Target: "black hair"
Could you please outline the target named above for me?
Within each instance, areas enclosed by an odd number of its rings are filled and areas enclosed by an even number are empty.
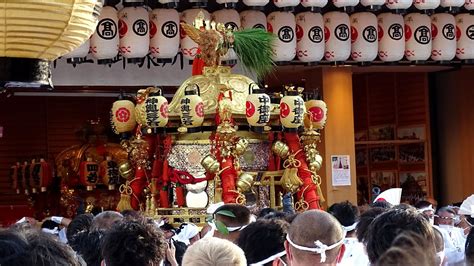
[[[269,257],[285,250],[284,244],[289,224],[282,220],[276,220],[260,219],[253,223],[252,223],[242,230],[237,241],[238,246],[244,251],[248,264],[259,262]],[[271,265],[270,261],[269,265]]]
[[[414,232],[406,231],[397,236],[394,240],[390,248],[382,254],[376,264],[381,266],[388,265],[398,265],[402,266],[407,265],[413,265],[428,266],[435,265],[435,254],[429,242],[420,235]]]
[[[425,208],[433,204],[425,200],[421,200],[419,201],[415,204],[414,203],[414,207],[418,209]]]
[[[143,217],[141,213],[135,210],[125,210],[120,213],[123,215],[124,219],[142,219]]]
[[[359,221],[359,212],[358,208],[348,201],[344,201],[346,202],[336,203],[332,205],[328,208],[328,212],[334,216],[343,226],[350,226]]]
[[[239,204],[225,204],[217,209],[214,213],[217,217],[218,215],[220,219],[226,226],[240,226],[248,224],[250,222],[250,218],[251,214],[248,208]],[[218,214],[219,211],[225,211],[223,210],[232,212],[235,217],[235,218]]]
[[[23,258],[27,256],[28,244],[26,238],[17,231],[11,229],[9,230],[0,231],[0,265],[20,265],[26,263]]]
[[[105,230],[92,230],[88,231],[83,231],[79,232],[72,237],[72,241],[68,243],[72,248],[74,250],[84,259],[88,266],[100,266],[103,258],[101,254],[100,247],[103,240],[103,236],[105,235]]]
[[[73,236],[78,233],[82,231],[88,231],[92,223],[93,218],[92,214],[80,214],[73,219],[68,226],[66,232],[66,236],[69,243],[73,240]]]
[[[370,207],[377,207],[381,208],[388,209],[392,208],[393,206],[392,204],[384,200],[380,200],[375,202],[374,202],[370,204]]]
[[[175,253],[175,258],[178,265],[182,265],[182,260],[186,251],[188,247],[185,243],[179,241],[173,240],[172,240],[175,247],[176,248]],[[165,260],[164,263],[165,266],[168,266],[172,264],[169,261]]]
[[[157,265],[164,259],[167,246],[163,232],[159,230],[153,222],[142,219],[142,220],[127,220],[114,224],[105,236],[101,246],[102,255],[107,266],[120,266],[124,265],[147,266],[153,263]]]
[[[267,215],[273,213],[277,212],[276,211],[275,209],[271,208],[264,208],[262,209],[261,209],[257,216],[257,219],[263,218]]]
[[[24,264],[18,264],[21,265],[41,265],[56,266],[69,265],[74,266],[79,265],[79,261],[71,248],[65,244],[58,241],[51,235],[35,229],[31,229],[23,232],[28,243],[28,249],[25,257],[24,258]]]
[[[46,220],[42,223],[41,228],[52,229],[57,228],[59,227],[59,223],[55,222],[51,220]]]
[[[274,212],[269,213],[262,218],[265,219],[278,219],[285,220],[287,217],[288,215],[289,214],[284,212],[278,211]]]
[[[465,252],[466,264],[469,265],[474,265],[474,230],[471,230],[468,235],[466,239],[465,248]]]
[[[382,254],[390,248],[395,238],[403,232],[411,232],[419,234],[422,237],[428,240],[431,248],[433,252],[435,251],[434,240],[435,236],[432,227],[428,221],[418,212],[413,208],[409,209],[392,209],[376,217],[372,222],[365,237],[365,242],[368,256],[371,263],[376,263]],[[429,253],[431,250],[427,250]]]
[[[358,224],[357,224],[356,228],[356,232],[357,238],[359,242],[364,242],[364,241],[366,237],[369,226],[376,217],[386,211],[386,209],[378,207],[373,207],[375,208],[371,208],[360,215]]]

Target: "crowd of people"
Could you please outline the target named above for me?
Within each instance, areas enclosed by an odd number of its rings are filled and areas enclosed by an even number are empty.
[[[293,265],[438,265],[474,265],[474,230],[470,230],[474,219],[458,214],[457,207],[449,206],[439,208],[429,201],[420,201],[414,206],[403,204],[393,206],[385,201],[380,201],[361,211],[349,202],[335,203],[327,211],[313,210],[295,214],[290,208],[280,211],[268,208],[255,215],[245,206],[234,204],[220,204],[209,207],[210,218],[207,225],[202,228],[190,223],[183,223],[177,229],[165,220],[158,221],[142,216],[141,212],[131,211],[118,212],[106,211],[96,215],[82,214],[72,219],[54,216],[41,222],[31,218],[23,218],[9,228],[0,230],[0,265],[72,265],[111,266],[134,265],[138,266],[169,265],[192,265],[196,266],[215,265],[270,265],[274,266]]]

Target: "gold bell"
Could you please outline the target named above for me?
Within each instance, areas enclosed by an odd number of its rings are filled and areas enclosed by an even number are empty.
[[[121,176],[126,179],[130,179],[130,176],[131,178],[133,174],[133,170],[131,165],[130,162],[127,161],[119,165],[119,170],[120,176]]]
[[[235,145],[235,154],[239,156],[240,155],[244,154],[248,147],[249,143],[247,139],[241,138],[240,138]]]
[[[254,183],[253,176],[247,173],[241,173],[238,179],[237,183],[237,187],[239,191],[239,192],[244,193],[250,191],[253,184]]]
[[[289,148],[286,144],[281,141],[277,141],[273,143],[272,147],[272,151],[277,155],[282,158],[287,158],[290,152]]]
[[[202,167],[207,171],[205,172],[211,173],[213,174],[218,172],[220,168],[220,164],[219,163],[215,157],[211,155],[206,155],[201,161],[201,163]]]

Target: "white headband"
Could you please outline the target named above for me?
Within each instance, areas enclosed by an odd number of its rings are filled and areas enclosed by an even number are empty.
[[[349,226],[342,226],[343,230],[347,232],[349,232],[355,230],[358,223],[359,222],[355,222],[355,223]]]
[[[273,255],[261,261],[254,263],[250,264],[250,266],[260,266],[268,263],[272,261],[285,255],[286,255],[286,251],[284,249],[283,251]]]
[[[59,234],[59,230],[58,227],[56,227],[53,229],[43,228],[41,229],[43,232],[56,235]]]
[[[344,240],[346,235],[346,231],[343,230],[343,235],[340,241],[329,246],[325,244],[318,240],[314,241],[314,243],[316,247],[307,247],[298,245],[291,241],[291,240],[288,234],[287,233],[286,240],[295,248],[303,251],[307,251],[316,253],[320,254],[321,257],[320,262],[325,264],[326,260],[326,251],[333,249],[342,244]]]
[[[426,211],[433,211],[433,212],[435,211],[432,206],[433,205],[429,205],[429,206],[422,208],[418,209],[419,212],[422,213]]]

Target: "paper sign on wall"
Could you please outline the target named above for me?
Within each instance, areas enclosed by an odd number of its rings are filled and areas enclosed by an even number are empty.
[[[351,184],[350,162],[350,158],[349,155],[333,155],[331,156],[332,172],[332,185],[335,186],[350,186]]]

